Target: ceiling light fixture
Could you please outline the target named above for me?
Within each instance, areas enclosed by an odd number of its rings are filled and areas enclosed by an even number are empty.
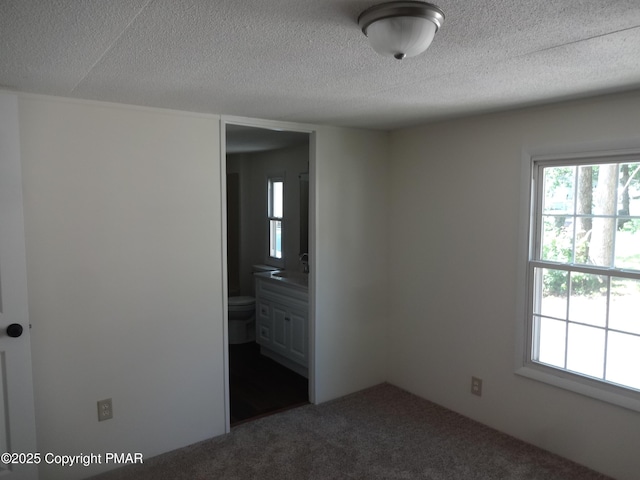
[[[431,43],[438,29],[442,26],[444,19],[444,14],[440,8],[432,4],[420,1],[396,1],[379,4],[362,12],[358,19],[358,23],[363,33],[367,36],[372,47],[378,53],[386,56],[390,55],[399,60],[417,55],[425,51]]]

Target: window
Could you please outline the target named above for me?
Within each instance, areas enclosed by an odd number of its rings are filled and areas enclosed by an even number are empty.
[[[268,213],[269,235],[269,257],[273,259],[283,259],[282,242],[282,230],[284,203],[284,179],[281,177],[268,177]]]
[[[557,376],[560,380],[553,383],[635,409],[640,409],[640,155],[619,154],[608,157],[573,158],[569,159],[533,158],[531,162],[531,217],[526,274],[526,330],[525,367],[538,372],[533,377],[543,379],[540,374]]]

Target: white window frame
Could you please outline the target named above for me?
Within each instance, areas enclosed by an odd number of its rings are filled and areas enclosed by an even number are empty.
[[[285,230],[285,193],[286,185],[284,173],[277,173],[267,175],[267,259],[266,263],[279,267],[284,267],[285,257],[284,252]],[[280,222],[281,242],[281,257],[276,257],[271,254],[273,250],[271,228],[274,222]],[[274,202],[272,185],[277,182],[282,182],[282,216],[275,216],[273,205]]]
[[[589,150],[578,153],[567,153],[567,149],[553,152],[541,151],[523,151],[522,157],[520,218],[518,258],[518,293],[516,319],[516,373],[523,376],[619,406],[640,412],[640,391],[619,386],[592,378],[542,364],[532,360],[533,338],[533,291],[535,287],[532,272],[532,264],[535,260],[536,224],[536,196],[537,166],[543,163],[550,164],[582,163],[580,164],[638,162],[640,158],[640,145],[635,144],[629,148],[622,150]]]

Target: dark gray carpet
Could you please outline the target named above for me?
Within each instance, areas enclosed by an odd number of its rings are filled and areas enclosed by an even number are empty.
[[[370,480],[411,479],[445,480],[477,479],[481,480],[494,479],[587,480],[608,478],[583,467],[491,429],[388,384],[384,384],[319,406],[308,405],[237,426],[229,434],[147,460],[144,464],[127,467],[94,478],[102,480],[144,480],[293,479],[297,480],[356,479]]]

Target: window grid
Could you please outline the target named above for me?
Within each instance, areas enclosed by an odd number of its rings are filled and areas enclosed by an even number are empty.
[[[583,375],[581,372],[568,369],[569,335],[569,329],[570,325],[574,325],[581,326],[596,330],[601,330],[604,334],[603,371],[602,376],[595,377],[591,375],[586,375],[596,379],[617,385],[617,383],[608,380],[607,372],[607,367],[609,343],[609,333],[612,332],[634,337],[640,339],[640,333],[614,328],[609,326],[609,310],[607,307],[606,322],[605,326],[599,326],[575,320],[569,319],[570,299],[566,306],[567,317],[563,318],[555,316],[540,314],[534,314],[534,329],[540,329],[540,319],[548,319],[564,323],[565,334],[564,341],[564,355],[563,364],[561,368],[572,373]],[[555,365],[541,361],[535,359],[539,356],[539,346],[537,342],[538,335],[534,333],[534,337],[532,349],[534,361],[554,367]],[[640,391],[640,388],[625,386],[627,388]],[[610,297],[610,289],[607,296]],[[611,279],[609,277],[609,284]]]
[[[611,277],[607,277],[607,290],[606,307],[604,341],[603,375],[603,380],[607,380],[608,376],[607,376],[608,346],[610,328],[609,327],[610,308],[611,290]],[[615,247],[615,238],[614,240],[614,249]],[[616,228],[613,232],[615,236],[615,232]],[[612,258],[615,259],[615,254]]]
[[[269,177],[267,182],[268,196],[268,210],[267,214],[268,224],[269,247],[268,256],[273,259],[282,260],[283,255],[282,246],[282,229],[284,214],[284,178],[279,176],[277,177]]]
[[[603,164],[598,162],[594,163],[574,162],[565,163],[553,162],[534,162],[532,183],[534,196],[532,204],[534,217],[531,255],[529,263],[529,275],[531,298],[529,304],[533,314],[529,316],[533,322],[530,329],[530,351],[529,358],[533,361],[569,372],[587,376],[611,384],[620,386],[620,384],[608,380],[608,364],[610,344],[610,332],[640,338],[640,333],[614,328],[610,325],[612,285],[612,278],[640,280],[640,270],[616,268],[617,259],[616,254],[619,219],[640,219],[629,212],[619,212],[620,176],[620,163],[610,161],[604,165],[616,164],[613,213],[578,213],[578,179],[581,166],[599,166]],[[573,295],[573,274],[585,274],[604,278],[606,293],[605,299],[604,326],[577,320],[571,314]],[[570,339],[572,325],[603,332],[602,375],[595,375],[569,369]],[[611,249],[608,253],[607,266],[589,265],[589,257],[578,263],[578,219],[611,219],[612,225]],[[573,167],[573,182],[572,187],[572,212],[551,213],[547,207],[544,176],[545,167]],[[545,269],[562,272],[566,271],[566,301],[563,318],[542,313],[543,291],[543,277]],[[566,218],[570,218],[571,255],[566,262],[544,259],[545,235],[545,221],[553,220],[556,227],[562,222],[566,222]],[[556,321],[564,322],[564,348],[562,366],[540,362],[541,350],[542,323],[544,318]],[[640,169],[640,164],[634,170],[624,188],[628,188],[635,175]],[[626,389],[640,390],[640,386],[622,385]],[[587,232],[592,240],[593,230]]]

